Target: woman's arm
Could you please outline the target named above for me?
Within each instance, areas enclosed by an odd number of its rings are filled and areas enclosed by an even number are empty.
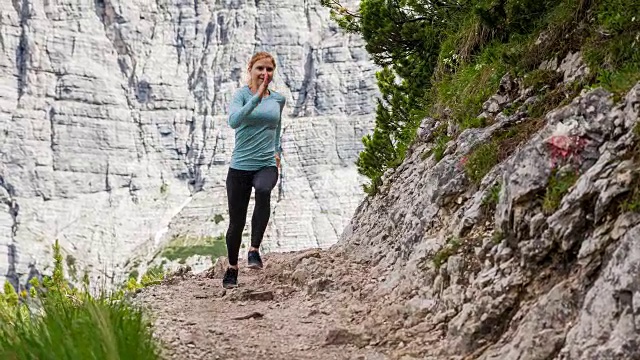
[[[228,123],[231,128],[235,129],[241,125],[244,119],[258,104],[260,100],[260,97],[258,93],[251,97],[247,103],[243,104],[242,88],[234,93],[230,106]]]
[[[276,155],[276,158],[279,159],[281,154],[282,149],[281,148],[281,140],[280,142],[282,123],[282,114],[286,101],[286,100],[283,96],[280,106],[280,117],[276,130],[276,134],[274,151]]]

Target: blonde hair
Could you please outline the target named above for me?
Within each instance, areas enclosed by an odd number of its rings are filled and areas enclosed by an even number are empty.
[[[268,59],[272,62],[275,72],[276,64],[274,57],[269,53],[264,51],[262,51],[254,54],[250,60],[248,64],[248,78],[247,83],[250,87],[251,85],[251,70],[255,63],[263,59]]]

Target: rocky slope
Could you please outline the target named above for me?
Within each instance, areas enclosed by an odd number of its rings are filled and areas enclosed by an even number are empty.
[[[422,160],[427,144],[418,144],[413,153],[389,180],[382,195],[363,203],[338,249],[372,265],[370,278],[383,280],[378,284],[365,286],[360,295],[377,300],[378,311],[362,322],[366,329],[375,328],[378,334],[395,333],[394,347],[403,342],[400,352],[450,359],[469,357],[483,359],[638,359],[638,295],[640,217],[637,213],[638,189],[637,125],[640,108],[640,88],[639,84],[618,104],[602,88],[587,92],[567,105],[549,112],[537,131],[516,151],[486,174],[477,186],[470,182],[463,166],[478,144],[486,143],[502,129],[524,130],[513,126],[523,119],[524,105],[509,116],[499,114],[488,128],[466,130],[449,146],[440,162],[436,163],[432,157]],[[527,90],[508,80],[501,86],[509,104],[517,99],[535,101],[527,96]],[[426,119],[423,130],[431,125]]]
[[[143,290],[138,299],[156,310],[159,335],[166,341],[173,358],[222,358],[249,359],[258,353],[271,360],[289,354],[308,359],[558,359],[640,359],[639,341],[640,267],[640,191],[638,115],[640,111],[640,82],[620,100],[601,89],[586,90],[537,119],[526,115],[533,105],[545,100],[508,75],[503,78],[499,93],[485,103],[485,114],[492,122],[486,128],[466,129],[446,145],[442,158],[436,160],[434,130],[446,126],[426,118],[408,157],[393,173],[388,173],[379,193],[361,203],[340,241],[328,250],[266,256],[266,272],[257,275],[241,274],[239,289],[225,292],[220,289],[221,268],[214,268],[208,275],[176,277],[164,285]],[[549,65],[562,79],[555,89],[571,89],[571,80],[588,72],[577,54],[570,54],[572,66]],[[482,155],[501,153],[501,160],[486,173],[470,172],[469,162],[479,162]]]
[[[361,145],[361,136],[370,130],[376,91],[374,69],[359,39],[339,32],[328,20],[328,12],[315,0],[224,1],[70,0],[52,1],[0,0],[0,260],[0,273],[17,285],[51,263],[51,243],[59,238],[72,274],[82,275],[84,269],[113,281],[129,272],[143,273],[147,261],[174,240],[173,263],[202,251],[205,267],[210,255],[220,251],[220,236],[226,228],[226,200],[224,181],[234,135],[225,122],[230,95],[244,83],[246,63],[255,50],[268,50],[277,57],[278,67],[273,86],[287,98],[283,138],[284,157],[281,182],[274,196],[273,220],[266,234],[265,251],[282,251],[334,244],[362,196],[360,179],[353,164]]]

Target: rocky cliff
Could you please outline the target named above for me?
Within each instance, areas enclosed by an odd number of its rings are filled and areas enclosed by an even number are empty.
[[[560,73],[561,82],[552,88],[567,97],[561,106],[546,113],[541,120],[530,117],[532,105],[546,100],[520,81],[504,76],[498,93],[485,103],[483,115],[496,120],[485,128],[464,130],[457,139],[448,143],[440,160],[434,154],[434,130],[443,124],[425,118],[412,154],[386,181],[379,196],[366,200],[358,210],[336,253],[356,254],[348,259],[371,266],[366,275],[371,281],[354,292],[361,301],[375,303],[359,324],[360,329],[377,329],[372,341],[390,342],[393,354],[433,359],[634,359],[640,358],[638,311],[640,265],[639,164],[640,82],[620,100],[601,88],[584,90],[577,96],[570,95],[573,75],[588,73],[578,54],[570,54],[560,67],[557,62],[549,68]],[[486,172],[477,171],[484,165]]]
[[[230,95],[245,82],[247,60],[257,50],[271,51],[279,61],[273,86],[287,98],[282,142],[284,153],[281,182],[274,194],[272,222],[266,234],[265,251],[278,251],[334,244],[361,198],[361,180],[353,164],[361,145],[360,138],[370,129],[376,91],[374,69],[359,38],[343,35],[328,21],[328,12],[314,0],[225,1],[67,0],[46,1],[0,0],[0,260],[0,272],[16,284],[48,266],[52,241],[59,239],[72,275],[88,270],[91,275],[101,274],[111,281],[127,272],[143,271],[147,260],[158,255],[180,263],[192,255],[204,255],[204,261],[224,250],[220,236],[226,229],[226,197],[224,181],[234,135],[225,122]],[[172,250],[168,255],[161,252],[168,244]]]

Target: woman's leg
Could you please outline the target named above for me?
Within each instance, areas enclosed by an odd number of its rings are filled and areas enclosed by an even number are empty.
[[[252,250],[257,250],[259,248],[270,217],[270,206],[271,192],[277,183],[279,173],[277,167],[266,167],[257,172],[253,179],[253,186],[255,189],[255,205],[252,220],[251,229],[252,227],[251,242]]]
[[[242,239],[242,233],[246,223],[247,210],[252,189],[252,178],[253,172],[238,170],[230,168],[227,176],[226,183],[229,214],[229,226],[226,235],[226,241],[229,265],[232,267],[237,268],[238,255]]]

